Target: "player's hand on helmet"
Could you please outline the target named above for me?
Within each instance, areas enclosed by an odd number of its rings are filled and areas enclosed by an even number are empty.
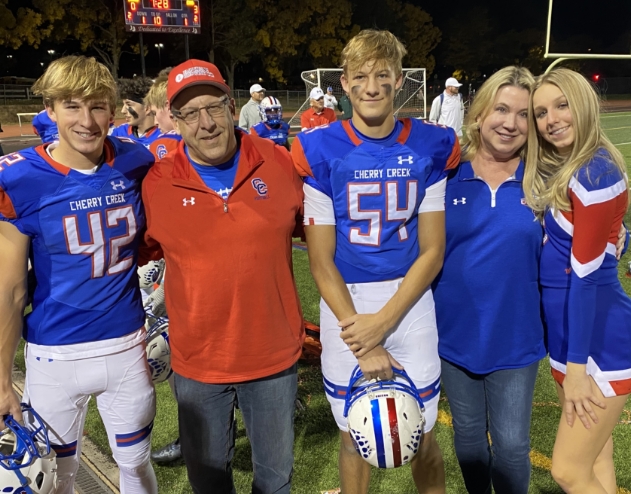
[[[364,376],[369,380],[373,379],[386,380],[392,379],[393,375],[393,367],[403,371],[403,366],[396,361],[381,345],[378,345],[358,359],[358,363]]]
[[[3,418],[8,414],[12,415],[14,419],[23,423],[22,410],[19,398],[9,382],[9,387],[0,389],[0,430],[4,429],[5,426]]]
[[[596,385],[592,384],[592,380],[586,372],[585,365],[567,363],[567,372],[563,384],[563,391],[565,400],[563,404],[563,409],[567,423],[571,427],[573,426],[576,414],[586,429],[591,429],[591,422],[598,424],[598,418],[595,412],[594,405],[605,410],[606,406],[603,398],[595,392]]]
[[[374,348],[383,340],[385,334],[391,328],[379,313],[373,314],[356,314],[340,321],[337,325],[342,328],[340,335],[349,348],[354,353],[355,357],[361,357]]]
[[[618,235],[618,239],[616,243],[616,260],[620,260],[625,244],[627,236],[627,228],[622,223]]]
[[[149,295],[144,304],[145,307],[149,307],[151,311],[155,317],[166,317],[166,310],[164,288],[164,284],[162,284],[153,293]]]

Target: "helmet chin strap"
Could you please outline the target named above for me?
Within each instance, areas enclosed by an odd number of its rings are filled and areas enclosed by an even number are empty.
[[[14,471],[20,483],[20,488],[21,486],[24,490],[22,491],[26,494],[34,494],[32,489],[29,486],[29,480],[22,474],[21,470],[16,470]]]

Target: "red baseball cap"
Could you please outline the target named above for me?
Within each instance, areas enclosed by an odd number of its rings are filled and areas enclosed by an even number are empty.
[[[173,68],[169,74],[167,86],[167,97],[170,105],[180,92],[186,88],[197,85],[210,85],[218,88],[229,95],[230,93],[230,88],[225,82],[218,68],[214,64],[204,61],[195,59],[191,59]]]

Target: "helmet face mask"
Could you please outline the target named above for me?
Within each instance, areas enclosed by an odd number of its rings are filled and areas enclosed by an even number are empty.
[[[22,407],[23,417],[26,425],[22,425],[9,415],[5,419],[6,430],[0,431],[0,488],[11,489],[10,492],[22,492],[36,494],[52,494],[56,487],[57,477],[56,453],[51,449],[46,428],[41,418],[32,408],[23,403]]]
[[[282,106],[277,98],[272,96],[268,96],[263,99],[259,105],[259,112],[263,121],[264,122],[271,125],[279,125],[282,121]]]
[[[163,259],[159,261],[150,261],[145,265],[138,268],[137,272],[138,272],[140,288],[146,289],[152,287],[157,283],[161,283],[165,268],[165,262]]]
[[[146,342],[146,349],[147,359],[150,369],[153,383],[159,383],[164,381],[170,377],[172,373],[169,337],[168,318],[164,317],[157,317],[151,312],[150,308],[146,308],[146,321],[145,326],[147,331]]]
[[[356,367],[352,374],[346,394],[344,414],[348,421],[348,430],[356,450],[365,461],[378,468],[394,468],[409,463],[422,444],[425,422],[424,405],[414,384],[404,371],[393,369],[395,376],[391,381],[366,381],[360,369]]]

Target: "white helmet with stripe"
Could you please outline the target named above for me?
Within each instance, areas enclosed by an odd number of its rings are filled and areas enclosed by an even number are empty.
[[[259,111],[262,118],[264,122],[274,125],[280,123],[282,120],[282,106],[279,100],[272,96],[267,96],[259,103]]]
[[[394,369],[394,379],[389,381],[366,381],[358,365],[353,372],[346,393],[344,415],[347,419],[349,433],[356,449],[362,458],[373,466],[380,468],[394,468],[409,463],[417,452],[423,440],[425,421],[423,403],[413,382],[405,372]]]
[[[137,273],[138,272],[140,288],[148,288],[153,287],[157,282],[157,284],[161,283],[165,268],[165,262],[163,259],[158,261],[150,261],[145,265],[138,267]]]
[[[152,312],[150,307],[145,307],[146,317],[145,327],[147,331],[146,342],[146,351],[147,359],[151,372],[152,382],[157,383],[162,382],[169,378],[172,373],[171,362],[171,356],[169,338],[169,322],[167,317],[156,317]]]

